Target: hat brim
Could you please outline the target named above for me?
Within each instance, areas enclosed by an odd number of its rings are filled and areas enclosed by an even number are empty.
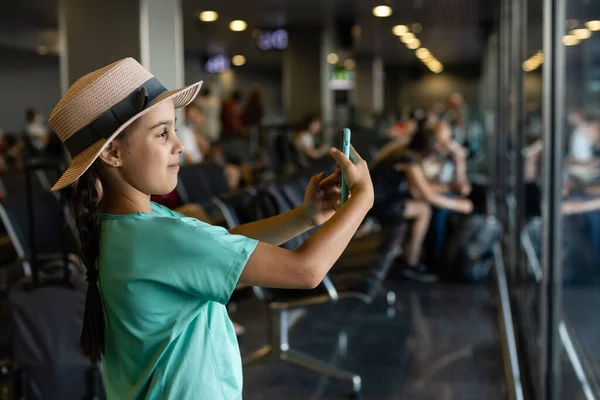
[[[172,99],[176,109],[186,106],[191,103],[198,94],[203,82],[201,81],[184,88],[168,91],[159,96],[145,109],[131,118],[122,125],[107,139],[101,139],[93,145],[73,158],[71,165],[62,175],[51,189],[53,191],[59,190],[71,184],[79,178],[92,164],[106,147],[126,128],[132,123],[146,113],[150,111],[162,102],[167,100]]]

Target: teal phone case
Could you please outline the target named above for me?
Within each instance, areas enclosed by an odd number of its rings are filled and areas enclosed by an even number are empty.
[[[351,133],[350,129],[343,129],[340,147],[340,149],[346,157],[350,158],[350,153]],[[348,189],[343,171],[342,170],[341,179],[341,196],[340,200],[342,206],[348,200]]]

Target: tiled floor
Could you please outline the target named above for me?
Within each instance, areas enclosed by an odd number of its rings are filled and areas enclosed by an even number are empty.
[[[290,339],[291,347],[360,374],[363,380],[364,397],[368,399],[506,399],[502,355],[498,334],[497,315],[486,286],[475,287],[452,284],[440,284],[429,286],[401,283],[394,286],[397,297],[396,307],[388,314],[386,300],[382,298],[368,307],[351,300],[322,306],[311,310],[293,328]],[[351,389],[348,383],[332,381],[283,363],[245,367],[244,399],[347,399]],[[242,342],[243,354],[260,345],[266,333],[264,327],[265,310],[256,299],[238,306],[234,319],[246,326],[248,330]],[[347,332],[347,355],[339,350],[338,340],[340,330]]]
[[[295,325],[291,333],[290,342],[293,348],[362,375],[365,399],[425,399],[490,400],[506,398],[502,357],[498,334],[496,307],[492,304],[487,286],[472,287],[453,284],[417,285],[409,283],[399,283],[392,286],[398,298],[395,307],[389,310],[385,298],[380,298],[373,304],[367,306],[354,300],[348,300],[311,309]],[[264,364],[245,367],[244,376],[245,380],[244,399],[251,400],[266,399],[291,400],[346,399],[352,390],[349,384],[326,379],[288,365],[278,364]],[[247,331],[242,340],[241,347],[244,354],[264,343],[266,311],[262,303],[253,298],[238,303],[233,319],[245,325]],[[7,309],[3,303],[0,338],[6,339]],[[346,332],[347,351],[339,350],[340,331]]]

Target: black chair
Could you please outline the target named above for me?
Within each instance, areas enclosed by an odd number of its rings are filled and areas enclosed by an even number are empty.
[[[254,188],[248,188],[246,189],[242,189],[219,196],[215,196],[212,200],[214,204],[219,210],[228,229],[230,229],[242,224],[248,223],[253,221],[252,213],[250,212],[250,208],[253,198],[256,194],[257,190]]]
[[[6,193],[3,200],[0,204],[0,219],[9,236],[26,276],[30,276],[35,280],[39,276],[49,278],[53,276],[61,276],[67,282],[73,273],[79,273],[83,271],[79,255],[79,250],[72,221],[68,215],[68,207],[62,198],[47,190],[40,180],[39,169],[31,169],[24,172],[5,175],[0,179]],[[33,269],[39,270],[39,274],[32,274]]]
[[[79,336],[82,328],[85,302],[85,284],[71,285],[40,284],[34,287],[16,286],[8,294],[11,312],[12,326],[12,346],[10,365],[14,371],[13,398],[27,400],[98,399],[105,398],[100,366],[92,364],[81,356],[79,345]]]
[[[19,257],[19,261],[25,272],[31,279],[12,286],[8,293],[13,328],[11,366],[15,373],[15,398],[28,399],[102,398],[102,387],[99,367],[88,362],[80,355],[78,338],[81,331],[85,301],[85,285],[83,281],[83,270],[73,227],[66,222],[68,210],[62,198],[49,191],[47,185],[39,178],[44,176],[39,170],[45,166],[40,163],[28,164],[26,172],[2,176],[2,184],[6,193],[0,207],[0,218]]]
[[[203,207],[211,219],[216,222],[218,218],[217,212],[212,201],[213,197],[230,191],[224,168],[216,164],[208,162],[184,167],[180,170],[178,183],[176,191],[183,204],[190,203],[195,203]]]
[[[185,204],[191,202],[201,204],[205,203],[215,196],[230,191],[223,167],[213,163],[203,163],[183,167],[179,173],[179,183],[176,190]]]

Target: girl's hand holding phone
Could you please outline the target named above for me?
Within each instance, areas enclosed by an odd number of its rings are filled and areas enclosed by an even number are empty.
[[[372,206],[374,197],[372,184],[367,163],[359,156],[352,146],[351,151],[351,158],[357,163],[355,164],[351,161],[341,152],[333,147],[330,151],[331,156],[334,158],[339,166],[334,173],[323,179],[323,173],[313,176],[307,188],[303,205],[305,214],[312,225],[320,225],[328,221],[335,212],[340,207],[341,179],[341,172],[344,171],[345,176],[349,191],[349,197],[357,197],[363,201],[365,205],[369,210]]]
[[[352,161],[337,149],[333,148],[330,150],[330,154],[336,161],[339,168],[335,173],[321,181],[320,186],[326,188],[332,184],[339,185],[341,178],[340,169],[344,172],[345,180],[348,187],[349,191],[354,197],[358,196],[365,201],[369,208],[372,207],[374,196],[373,187],[367,163],[360,156],[356,151],[352,145],[350,149]]]

